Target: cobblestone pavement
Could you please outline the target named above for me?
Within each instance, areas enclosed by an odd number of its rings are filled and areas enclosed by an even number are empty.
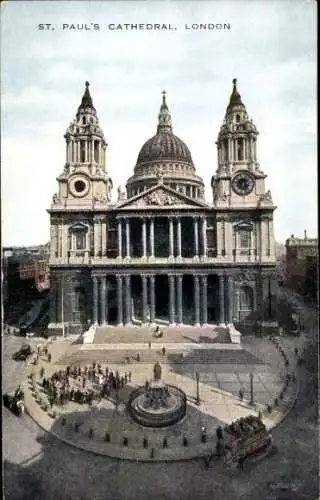
[[[146,464],[115,460],[86,453],[65,445],[40,429],[28,416],[18,419],[3,408],[3,447],[5,498],[10,500],[21,499],[37,499],[122,500],[190,500],[196,498],[202,500],[274,500],[278,499],[303,500],[316,500],[318,491],[317,475],[318,469],[316,406],[316,400],[313,391],[314,377],[303,364],[299,369],[300,388],[298,402],[284,422],[279,425],[273,433],[274,439],[279,449],[278,454],[243,471],[225,472],[214,465],[208,470],[204,469],[202,461]],[[23,376],[23,363],[12,362],[11,355],[22,342],[13,337],[4,338],[3,376],[3,390],[14,390]]]

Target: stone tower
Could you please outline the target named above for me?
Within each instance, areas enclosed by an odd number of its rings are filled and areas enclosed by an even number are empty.
[[[102,202],[106,203],[111,201],[111,196],[112,182],[108,175],[106,168],[106,150],[107,146],[89,90],[89,82],[85,83],[85,91],[77,111],[75,119],[71,122],[64,136],[66,143],[66,161],[63,173],[57,178],[59,185],[59,194],[54,196],[53,205],[58,205],[62,203],[65,208],[79,207],[84,208],[89,208],[95,202]]]
[[[257,139],[259,134],[255,125],[249,116],[237,88],[237,80],[233,79],[233,88],[222,125],[216,142],[218,155],[218,167],[214,176],[211,181],[214,205],[217,210],[225,212],[223,216],[217,218],[217,226],[218,252],[232,252],[235,261],[244,258],[249,261],[270,262],[275,261],[275,250],[273,220],[273,212],[276,208],[273,203],[270,191],[265,191],[265,180],[267,176],[260,168],[257,158]],[[223,239],[229,240],[224,244]]]

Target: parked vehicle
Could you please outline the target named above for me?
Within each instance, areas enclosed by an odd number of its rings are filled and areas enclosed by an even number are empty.
[[[19,417],[23,415],[25,411],[24,399],[24,395],[23,391],[19,388],[18,388],[13,396],[7,393],[6,392],[3,396],[3,402],[5,407],[6,407],[14,413]]]
[[[15,353],[13,354],[12,359],[14,360],[21,361],[25,361],[33,352],[30,344],[22,344],[21,348]]]

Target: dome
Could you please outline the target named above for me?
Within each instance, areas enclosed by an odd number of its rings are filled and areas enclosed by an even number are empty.
[[[154,136],[145,142],[139,153],[137,161],[137,166],[141,165],[141,164],[154,161],[169,161],[173,162],[175,161],[187,163],[193,166],[191,154],[185,143],[179,138],[171,132],[160,131]]]
[[[188,196],[198,198],[203,197],[204,187],[203,180],[197,176],[190,152],[187,146],[180,138],[173,134],[171,116],[167,104],[165,96],[165,91],[163,91],[163,97],[158,118],[158,122],[157,131],[155,135],[146,141],[139,152],[133,175],[127,181],[126,186],[128,199],[144,191],[161,182],[175,190],[184,193]]]

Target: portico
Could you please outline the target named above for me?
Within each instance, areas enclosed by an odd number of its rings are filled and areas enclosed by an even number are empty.
[[[159,257],[164,257],[170,260],[191,257],[196,260],[207,257],[207,224],[205,215],[183,214],[162,214],[160,210],[157,214],[138,214],[119,213],[117,216],[117,260],[136,258],[151,259]]]
[[[221,274],[207,274],[201,273],[191,274],[190,271],[184,269],[166,274],[152,270],[128,274],[118,272],[114,281],[114,274],[92,274],[92,316],[94,324],[105,325],[109,323],[109,312],[110,294],[114,293],[116,300],[118,326],[131,325],[133,320],[138,321],[143,325],[154,325],[157,320],[167,321],[170,327],[179,326],[186,324],[191,324],[195,326],[208,326],[208,278],[219,286],[215,296],[219,298],[214,304],[218,321],[221,326],[232,322],[233,312],[232,277]],[[212,300],[210,304],[212,309]]]

